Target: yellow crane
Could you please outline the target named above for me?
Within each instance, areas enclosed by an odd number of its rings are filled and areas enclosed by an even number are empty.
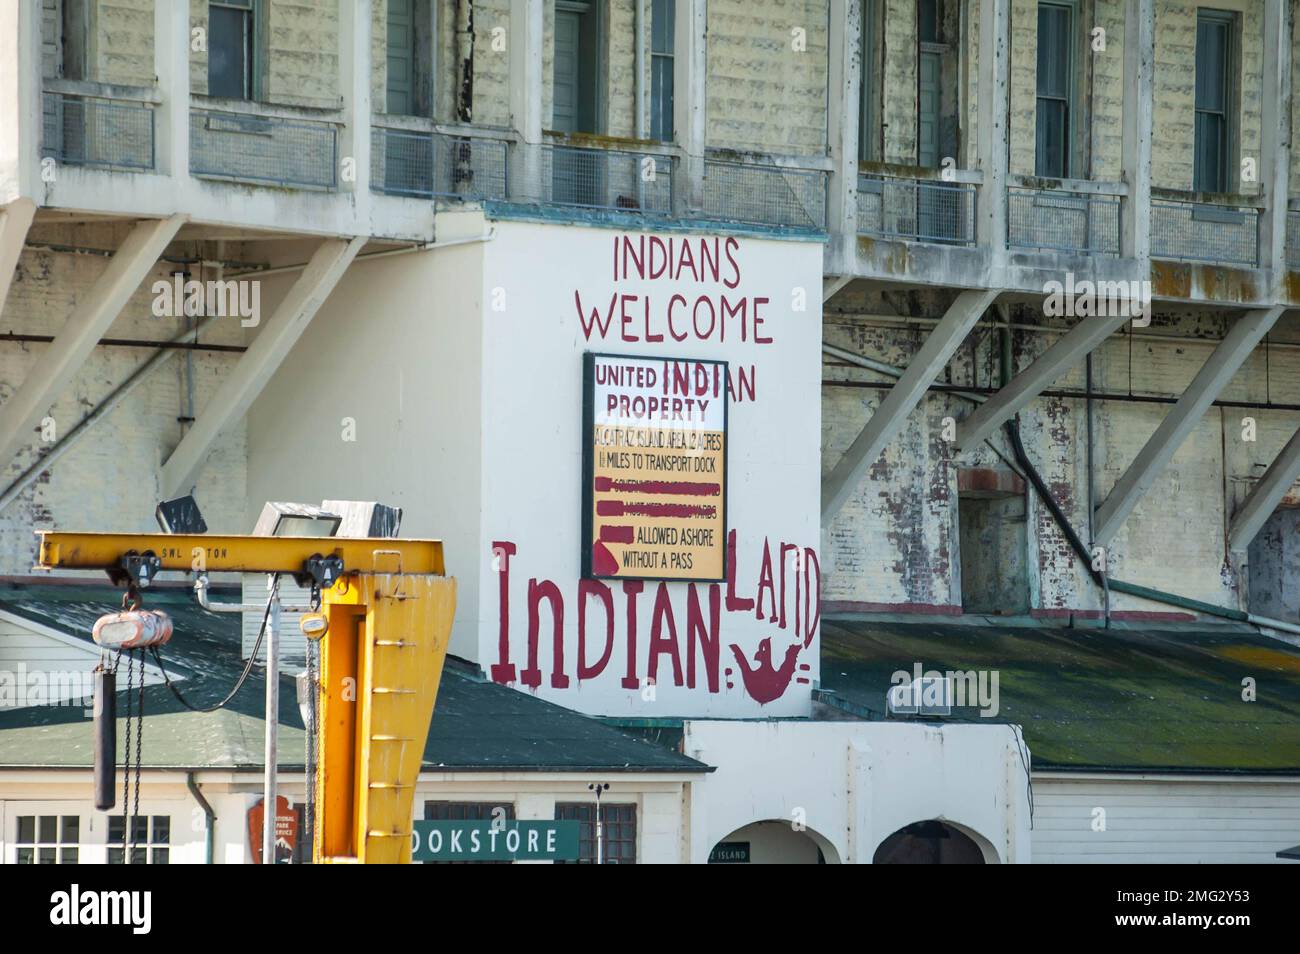
[[[317,814],[312,854],[316,863],[409,863],[411,855],[414,792],[443,667],[455,606],[455,580],[446,576],[441,541],[416,539],[84,533],[42,531],[40,535],[38,569],[102,570],[135,592],[162,571],[287,574],[320,587],[320,611],[304,618],[303,633],[320,641],[320,675],[316,689],[319,714],[314,785]]]

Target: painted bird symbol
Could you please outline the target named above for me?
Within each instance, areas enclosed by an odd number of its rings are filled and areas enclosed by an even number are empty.
[[[788,646],[782,666],[778,670],[772,666],[771,639],[767,638],[762,640],[755,655],[755,664],[751,667],[741,650],[735,643],[730,646],[739,667],[744,685],[749,695],[762,705],[779,698],[785,691],[794,675],[798,656],[801,647],[798,643]]]

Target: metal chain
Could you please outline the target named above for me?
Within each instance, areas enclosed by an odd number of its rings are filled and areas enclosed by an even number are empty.
[[[307,660],[308,703],[307,710],[308,722],[306,735],[305,782],[306,819],[305,825],[309,856],[314,857],[316,814],[315,806],[316,756],[318,714],[317,710],[318,696],[318,642],[309,639],[306,646]]]
[[[144,712],[145,672],[145,666],[144,649],[140,649],[138,697],[136,721],[135,769],[133,813],[132,823],[133,827],[140,816],[139,807],[141,783],[142,753],[142,736]],[[146,828],[145,842],[148,843],[148,834]]]
[[[131,835],[129,812],[131,749],[132,741],[131,737],[132,715],[134,700],[131,690],[134,677],[134,654],[129,649],[126,653],[128,666],[127,671],[125,728],[124,739],[123,781],[122,809],[123,829],[123,864],[129,864]]]

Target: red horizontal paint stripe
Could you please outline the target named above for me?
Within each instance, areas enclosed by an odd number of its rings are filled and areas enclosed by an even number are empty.
[[[721,492],[720,484],[703,482],[679,481],[666,481],[642,479],[618,479],[604,476],[595,479],[595,491],[600,493],[617,492],[655,494],[685,496],[718,496]]]
[[[600,542],[608,543],[631,544],[634,540],[634,528],[630,526],[601,525],[599,535]]]
[[[716,507],[709,505],[692,505],[665,503],[628,503],[618,500],[601,500],[596,503],[597,514],[601,516],[619,517],[626,516],[667,517],[689,518],[694,517],[713,518],[716,514]]]

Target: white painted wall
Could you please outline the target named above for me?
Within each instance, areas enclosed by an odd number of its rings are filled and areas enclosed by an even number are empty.
[[[817,554],[820,457],[820,244],[810,242],[736,238],[716,280],[621,279],[612,274],[616,230],[515,222],[482,223],[464,215],[447,218],[462,235],[494,229],[488,242],[354,264],[248,416],[250,522],[263,500],[374,499],[404,507],[403,536],[440,536],[460,591],[451,651],[490,667],[500,662],[501,584],[507,582],[511,676],[499,669],[494,678],[529,688],[524,674],[534,671],[539,695],[587,712],[643,715],[803,715],[819,670],[815,602],[805,602],[795,554]],[[766,552],[772,580],[760,607],[729,604],[726,584],[693,584],[707,626],[711,589],[716,588],[720,614],[716,692],[698,657],[695,689],[687,688],[688,584],[666,585],[684,684],[678,685],[669,650],[659,654],[657,686],[645,686],[659,583],[647,583],[636,597],[636,647],[629,680],[628,596],[613,585],[614,637],[607,665],[593,678],[577,680],[581,481],[581,369],[584,350],[641,355],[726,360],[754,382],[753,400],[733,398],[730,408],[728,526],[738,532],[734,598],[756,600]],[[674,340],[665,321],[671,296],[718,301],[722,293],[760,303],[763,325],[741,337],[734,317],[724,340]],[[562,669],[553,654],[551,602],[539,602],[535,671],[529,666],[529,581],[554,582],[564,603]],[[782,690],[764,706],[755,701],[738,671],[737,653],[752,667],[760,652],[771,652],[771,676]],[[584,334],[574,295],[606,316],[613,294],[644,296],[628,305],[629,322]],[[590,663],[599,657],[607,631],[603,604],[597,596],[587,601]],[[650,298],[652,328],[664,341],[621,340],[620,329],[645,339],[644,295]],[[341,439],[345,416],[356,422],[356,441]],[[678,304],[673,328],[680,337],[689,318]],[[795,636],[796,575],[800,579],[799,636]],[[671,640],[669,622],[660,612],[660,636]],[[786,562],[783,620],[780,611],[783,557]]]
[[[1114,776],[1034,773],[1035,820],[1032,855],[1034,863],[1278,863],[1275,852],[1300,844],[1300,779],[1257,777]],[[1104,821],[1104,831],[1094,828]]]
[[[937,819],[960,828],[980,845],[988,862],[1027,863],[1030,859],[1028,787],[1017,728],[1003,725],[925,725],[896,722],[688,721],[685,725],[684,752],[719,767],[692,791],[691,861],[702,864],[715,843],[758,821],[801,821],[820,844],[829,863],[870,863],[878,845],[897,830],[917,821]]]

